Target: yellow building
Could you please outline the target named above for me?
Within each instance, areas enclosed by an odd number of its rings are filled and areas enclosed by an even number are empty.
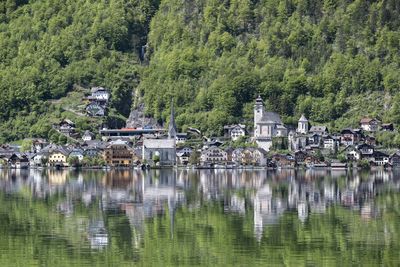
[[[132,148],[131,148],[124,142],[120,140],[119,140],[112,142],[104,151],[103,157],[108,166],[130,166],[138,160]]]
[[[49,158],[48,162],[50,166],[61,167],[68,167],[68,157],[69,153],[64,149],[60,148],[52,150],[49,154]]]

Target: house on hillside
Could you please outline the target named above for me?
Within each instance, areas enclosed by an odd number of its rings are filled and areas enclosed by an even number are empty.
[[[376,166],[384,166],[389,164],[390,157],[389,156],[389,155],[383,152],[379,151],[374,151],[373,155],[372,156],[372,163]]]
[[[390,131],[390,132],[394,131],[394,127],[393,123],[386,123],[381,125],[381,130],[384,131]]]
[[[90,141],[94,139],[95,137],[95,135],[93,133],[88,130],[86,130],[82,136],[82,140],[86,142],[86,141]]]
[[[360,120],[360,126],[362,130],[369,132],[375,132],[379,130],[380,121],[374,118],[370,118],[366,117]]]
[[[95,101],[88,104],[85,109],[88,116],[93,117],[101,117],[105,116],[106,110],[105,106],[96,101]]]
[[[340,141],[341,145],[347,146],[356,145],[360,141],[361,137],[359,132],[355,130],[351,129],[343,129],[340,134]]]
[[[327,135],[329,132],[327,127],[325,126],[311,126],[310,130],[309,131],[310,134],[316,134],[320,136]]]
[[[91,95],[92,99],[96,99],[95,100],[108,102],[109,98],[110,98],[110,94],[108,90],[103,87],[92,87],[91,90]]]
[[[66,134],[64,135],[70,136],[74,134],[75,132],[75,123],[68,119],[65,119],[61,120],[57,127],[60,132],[61,133]]]
[[[225,137],[227,137],[231,138],[232,141],[234,141],[238,140],[241,136],[245,136],[246,134],[246,129],[245,125],[241,124],[236,124],[232,125],[228,125],[224,126],[224,133]]]

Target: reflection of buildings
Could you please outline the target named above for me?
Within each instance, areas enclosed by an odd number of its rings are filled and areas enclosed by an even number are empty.
[[[350,176],[349,172],[320,171],[307,171],[285,170],[268,172],[264,170],[156,170],[145,172],[132,170],[90,171],[85,172],[42,170],[0,170],[0,190],[9,194],[21,193],[30,193],[32,197],[40,200],[52,198],[52,210],[60,214],[67,224],[78,217],[85,226],[78,231],[83,231],[89,247],[99,249],[109,245],[111,241],[107,222],[111,216],[126,216],[131,232],[132,247],[138,248],[143,245],[146,221],[157,216],[167,216],[172,238],[176,224],[175,214],[180,206],[187,206],[189,210],[202,208],[205,203],[214,202],[223,203],[224,216],[243,216],[250,211],[254,222],[254,236],[260,241],[264,230],[274,224],[279,224],[285,213],[295,214],[301,223],[307,224],[309,216],[326,212],[330,205],[339,205],[350,209],[365,219],[372,219],[379,215],[379,208],[373,204],[375,196],[390,190],[400,190],[400,177],[397,172],[386,172],[379,170],[367,173],[353,172]]]

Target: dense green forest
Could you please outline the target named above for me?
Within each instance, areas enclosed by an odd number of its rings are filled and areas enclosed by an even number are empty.
[[[144,101],[147,114],[162,122],[167,121],[171,96],[176,103],[177,123],[179,128],[193,126],[212,134],[220,134],[224,124],[242,121],[251,122],[253,99],[261,93],[269,109],[279,112],[287,123],[294,123],[303,112],[315,123],[324,123],[335,129],[347,126],[356,126],[360,117],[366,115],[375,116],[386,122],[400,123],[400,53],[400,2],[395,0],[154,0],[9,0],[0,4],[0,112],[1,140],[18,139],[26,135],[35,136],[44,134],[41,125],[46,124],[46,117],[52,111],[48,101],[64,96],[78,86],[87,88],[94,85],[106,86],[112,90],[112,108],[115,114],[127,117],[131,108]],[[141,48],[148,43],[144,59],[141,63]]]

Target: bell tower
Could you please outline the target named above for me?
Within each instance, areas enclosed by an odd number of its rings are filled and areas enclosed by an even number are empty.
[[[259,95],[256,100],[255,102],[254,109],[254,136],[256,137],[260,136],[260,130],[257,124],[262,118],[264,114],[264,108],[263,101],[260,95]]]

